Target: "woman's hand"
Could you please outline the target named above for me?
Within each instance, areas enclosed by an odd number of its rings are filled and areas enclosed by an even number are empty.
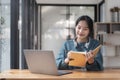
[[[94,55],[92,51],[90,51],[86,53],[87,62],[90,64],[94,63]]]
[[[68,64],[71,58],[70,56],[72,51],[69,51],[67,55],[67,58],[63,61],[67,64]]]

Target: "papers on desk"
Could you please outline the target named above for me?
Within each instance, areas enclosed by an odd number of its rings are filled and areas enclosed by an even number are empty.
[[[69,66],[84,67],[86,66],[87,59],[86,61],[86,55],[85,57],[86,53],[87,52],[80,52],[72,51],[70,55],[71,59],[69,63]],[[93,50],[93,53],[95,57],[101,47],[101,45],[98,46],[98,47]]]

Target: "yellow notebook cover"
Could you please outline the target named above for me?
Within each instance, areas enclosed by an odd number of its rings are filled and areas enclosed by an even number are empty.
[[[78,52],[72,51],[70,55],[71,59],[69,63],[70,66],[83,67],[87,66],[86,65],[86,57],[85,56],[86,52]],[[101,46],[100,44],[98,47],[93,50],[93,55],[94,53],[95,57],[98,52]]]

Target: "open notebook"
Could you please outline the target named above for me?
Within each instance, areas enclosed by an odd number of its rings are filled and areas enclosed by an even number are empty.
[[[86,57],[85,56],[86,52],[80,52],[72,51],[70,55],[71,59],[69,63],[70,66],[83,67],[87,66],[86,65]],[[103,45],[99,45],[98,47],[93,50],[93,53],[95,57],[101,47]]]

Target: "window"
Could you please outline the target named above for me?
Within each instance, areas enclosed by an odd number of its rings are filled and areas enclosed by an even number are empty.
[[[0,72],[7,69],[10,69],[10,0],[0,0]]]

